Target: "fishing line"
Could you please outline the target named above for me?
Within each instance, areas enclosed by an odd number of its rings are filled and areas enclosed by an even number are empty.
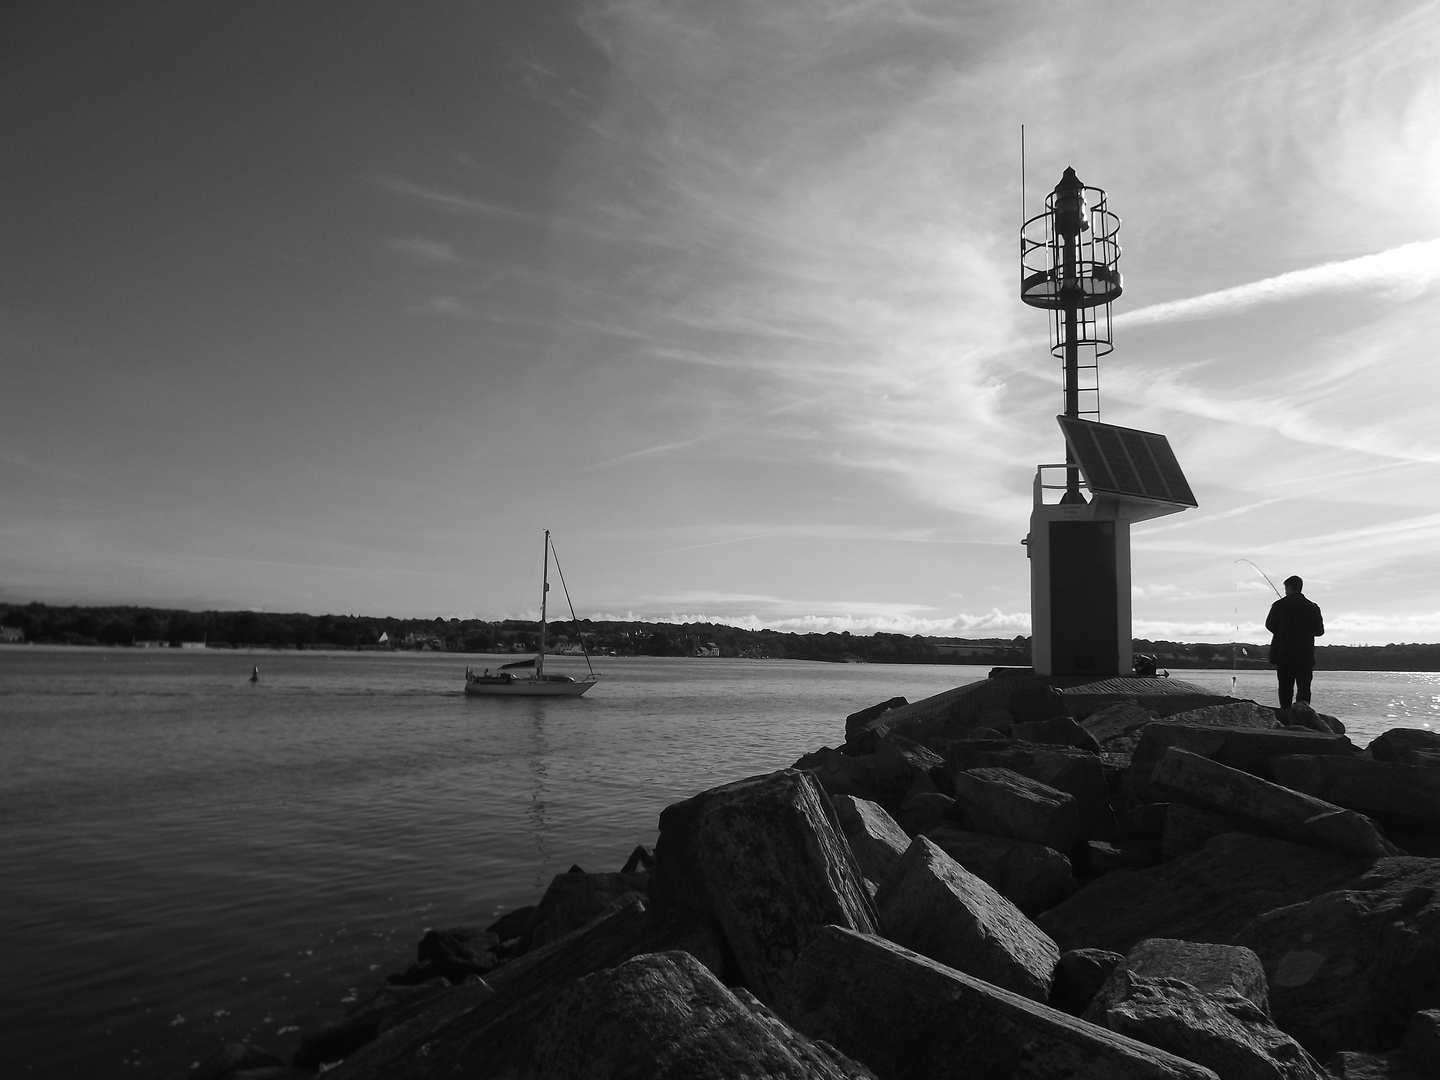
[[[1237,607],[1233,608],[1236,620],[1235,627],[1236,633],[1234,641],[1232,644],[1232,684],[1230,697],[1234,698],[1236,693],[1238,662],[1237,650],[1239,649],[1238,641],[1240,629]]]

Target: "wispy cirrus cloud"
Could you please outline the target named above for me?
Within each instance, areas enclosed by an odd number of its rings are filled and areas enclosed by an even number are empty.
[[[1129,328],[1195,319],[1216,318],[1263,305],[1280,303],[1316,296],[1366,290],[1383,290],[1401,297],[1412,297],[1440,284],[1440,239],[1413,242],[1379,253],[1341,261],[1330,262],[1190,298],[1153,305],[1115,316],[1116,327]]]
[[[418,264],[445,266],[455,265],[461,262],[461,258],[456,252],[453,244],[424,237],[397,237],[387,241],[386,246],[388,250]]]
[[[376,178],[371,181],[374,185],[404,196],[447,210],[528,220],[543,220],[539,215],[505,206],[471,195],[442,190],[399,178]]]
[[[913,614],[877,614],[858,609],[853,613],[790,615],[732,611],[724,609],[686,613],[658,609],[658,613],[643,609],[593,616],[598,620],[651,622],[666,624],[712,623],[754,630],[765,629],[793,633],[850,633],[860,635],[883,633],[947,637],[1011,637],[1030,633],[1029,612],[1003,612],[999,610],[942,617],[925,617]]]

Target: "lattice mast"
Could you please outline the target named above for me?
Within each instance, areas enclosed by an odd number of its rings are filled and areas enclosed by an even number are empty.
[[[1107,209],[1105,191],[1083,184],[1069,166],[1046,200],[1044,212],[1023,222],[1021,230],[1021,300],[1028,305],[1050,311],[1051,355],[1063,360],[1062,383],[1065,416],[1095,420],[1100,418],[1098,359],[1113,350],[1110,305],[1124,290],[1119,268],[1119,218]],[[1062,503],[1083,502],[1079,473],[1072,454],[1067,450],[1066,489]]]

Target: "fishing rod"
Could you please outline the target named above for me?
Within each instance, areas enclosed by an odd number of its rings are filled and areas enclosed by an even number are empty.
[[[1230,697],[1236,696],[1236,669],[1238,662],[1236,656],[1236,645],[1231,645],[1230,650]],[[1278,589],[1274,589],[1274,584],[1269,575],[1247,559],[1236,559],[1236,563],[1249,563],[1256,568],[1256,573],[1261,576],[1274,591],[1274,595],[1284,598],[1284,593]],[[1240,609],[1236,608],[1236,639],[1240,634]]]
[[[1236,563],[1244,562],[1252,566],[1267,582],[1275,592],[1278,597],[1284,597],[1281,592],[1259,566],[1250,559],[1235,559]],[[1236,656],[1236,646],[1232,645],[1232,687],[1231,696],[1234,697],[1237,679],[1234,670],[1238,662]],[[1236,635],[1238,639],[1240,629],[1238,623],[1238,608],[1236,614]]]
[[[1276,593],[1277,597],[1283,597],[1281,591],[1275,586],[1273,581],[1268,577],[1260,567],[1251,560],[1242,558],[1234,561],[1237,563],[1244,562],[1252,566],[1263,577]]]

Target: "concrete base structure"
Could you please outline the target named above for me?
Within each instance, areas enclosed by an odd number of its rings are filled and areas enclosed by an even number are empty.
[[[1037,674],[1093,677],[1129,675],[1133,670],[1130,588],[1131,576],[1129,522],[1122,519],[1114,504],[1090,503],[1035,505],[1027,545],[1030,562],[1032,601],[1032,663]]]

